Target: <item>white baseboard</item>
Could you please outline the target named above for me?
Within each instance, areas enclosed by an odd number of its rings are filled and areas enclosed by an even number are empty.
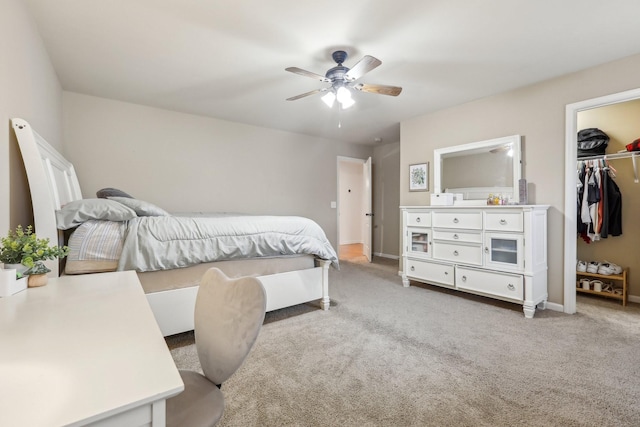
[[[381,257],[390,259],[399,260],[400,258],[399,256],[395,255],[381,253],[377,252],[379,253],[373,253],[373,255]]]
[[[628,302],[639,303],[640,303],[640,296],[630,295],[628,295]]]
[[[551,302],[547,302],[546,305],[546,309],[559,312],[564,312],[564,308],[563,304],[560,304]]]

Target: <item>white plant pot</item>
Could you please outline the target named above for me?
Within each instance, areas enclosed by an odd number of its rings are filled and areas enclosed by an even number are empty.
[[[5,263],[4,265],[4,269],[7,270],[11,269],[21,273],[24,273],[29,268],[20,263],[16,264],[9,264]]]
[[[27,276],[20,279],[16,279],[16,269],[5,269],[0,270],[0,297],[7,297],[24,290],[27,288]],[[4,267],[7,267],[6,263]]]

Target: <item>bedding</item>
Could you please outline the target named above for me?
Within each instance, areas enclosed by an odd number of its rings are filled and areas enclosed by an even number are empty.
[[[126,222],[121,222],[98,220],[88,220],[76,228],[69,238],[68,245],[70,251],[66,259],[65,268],[65,273],[70,275],[103,272],[116,271],[123,245],[126,228]]]
[[[331,261],[334,266],[338,267],[337,255],[319,225],[310,219],[293,216],[262,216],[231,214],[209,217],[183,217],[179,216],[139,217],[128,221],[127,232],[117,270],[127,270],[134,269],[140,272],[179,268],[200,263],[230,259],[277,256],[299,254],[311,254],[323,259]]]
[[[57,228],[61,230],[67,230],[78,226],[89,220],[96,220],[115,221],[117,222],[129,220],[137,217],[136,211],[118,202],[106,199],[81,199],[67,203],[59,210],[55,211],[56,216]]]
[[[134,270],[138,272],[160,271],[225,260],[278,257],[305,254],[328,260],[337,268],[338,264],[337,255],[319,225],[310,219],[296,216],[262,216],[231,213],[200,213],[172,215],[154,205],[140,200],[112,197],[108,199],[86,199],[69,203],[58,216],[58,228],[77,226],[68,242],[71,252],[67,258],[65,274],[77,274],[121,270]],[[111,209],[95,209],[103,203],[122,205],[124,215],[104,214]],[[158,216],[148,216],[151,212]]]

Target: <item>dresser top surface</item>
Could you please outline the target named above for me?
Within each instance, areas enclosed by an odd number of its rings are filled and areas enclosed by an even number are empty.
[[[498,209],[505,210],[503,209],[522,210],[547,210],[551,205],[451,205],[445,206],[423,205],[414,205],[412,206],[400,206],[400,209],[418,209],[441,210],[485,210]]]

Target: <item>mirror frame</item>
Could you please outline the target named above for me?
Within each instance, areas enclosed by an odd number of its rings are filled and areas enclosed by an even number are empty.
[[[512,143],[513,145],[513,154],[512,158],[513,173],[512,194],[508,195],[510,200],[517,203],[519,192],[519,181],[522,177],[521,152],[521,135],[512,135],[504,137],[436,149],[434,151],[434,193],[439,194],[443,192],[441,186],[442,182],[442,163],[443,159],[452,154],[461,155],[461,153],[487,152],[493,149]],[[487,189],[484,199],[473,199],[486,204],[486,199],[491,192],[491,187],[481,187]],[[466,200],[461,201],[463,204]]]

